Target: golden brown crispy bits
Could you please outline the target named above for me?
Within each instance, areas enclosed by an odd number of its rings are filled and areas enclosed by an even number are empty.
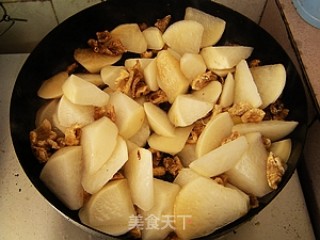
[[[95,107],[94,110],[94,119],[97,120],[105,116],[106,117],[108,117],[111,121],[115,122],[116,120],[116,115],[115,111],[114,106],[105,106],[101,107]]]
[[[36,157],[39,161],[40,162],[45,163],[53,153],[55,151],[59,149],[64,146],[64,139],[58,136],[57,132],[53,131],[50,121],[49,122],[46,118],[38,128],[30,132],[29,136],[31,144],[31,147]]]
[[[147,95],[150,91],[144,79],[143,70],[141,69],[141,65],[138,60],[137,62],[132,68],[128,69],[130,75],[121,79],[117,79],[117,89],[120,91],[133,98],[136,98]]]
[[[289,112],[289,109],[285,108],[285,107],[282,101],[278,99],[273,103],[268,106],[265,110],[266,111],[266,115],[264,119],[267,120],[285,120]]]
[[[183,166],[178,156],[173,156],[175,157],[165,157],[163,160],[163,164],[167,172],[168,172],[175,177],[176,176],[177,176],[179,172],[183,167]]]
[[[265,113],[262,109],[256,108],[252,108],[244,113],[241,117],[242,122],[244,123],[248,123],[248,122],[252,123],[256,123],[260,122],[264,119]]]
[[[224,174],[222,174],[220,175],[212,178],[212,179],[217,182],[217,183],[221,185],[226,186],[226,185],[228,182],[228,176]]]
[[[150,93],[146,95],[146,101],[150,102],[156,105],[158,105],[162,103],[168,102],[168,98],[164,91],[160,89],[159,90],[152,92],[150,92]]]
[[[80,126],[76,124],[77,125],[71,126],[73,127],[66,128],[65,133],[64,131],[65,136],[64,141],[66,146],[75,146],[80,144],[81,128]]]
[[[97,39],[89,39],[88,41],[88,45],[92,48],[94,52],[104,54],[111,56],[117,56],[122,54],[126,52],[125,48],[119,39],[114,39],[111,34],[111,33],[107,31],[102,31],[104,32],[98,32],[96,33]]]
[[[256,67],[261,65],[261,60],[257,59],[252,59],[254,60],[251,60],[248,64],[250,68],[252,67]]]
[[[259,207],[259,201],[257,197],[251,194],[247,194],[249,195],[250,206],[251,208],[255,208]]]
[[[232,116],[242,116],[244,113],[253,108],[252,105],[246,102],[239,102],[241,103],[237,103],[231,106],[228,110],[229,114]]]
[[[240,137],[240,133],[236,131],[235,131],[231,133],[231,135],[224,139],[222,141],[221,145],[228,143]]]
[[[197,141],[199,137],[209,120],[210,120],[211,116],[212,115],[209,115],[204,118],[200,119],[195,122],[191,132],[187,141],[188,144],[195,144]]]
[[[281,181],[282,177],[283,176],[285,172],[286,164],[278,157],[273,154],[273,152],[270,152],[268,157],[267,160],[267,171],[266,169],[267,178],[269,186],[273,189],[277,189],[278,185]]]
[[[218,76],[214,73],[212,71],[208,70],[208,71],[204,73],[199,75],[194,79],[192,81],[190,85],[193,90],[199,90],[203,88],[209,84],[212,81],[218,80]]]
[[[271,139],[264,136],[262,136],[262,141],[266,149],[269,151],[271,147],[272,142]]]
[[[136,227],[134,228],[129,231],[130,236],[135,239],[141,239],[142,235],[142,232],[140,228],[138,227]]]
[[[165,17],[161,19],[157,19],[156,23],[153,25],[156,27],[163,33],[167,28],[171,20],[171,15],[169,15],[165,16]]]

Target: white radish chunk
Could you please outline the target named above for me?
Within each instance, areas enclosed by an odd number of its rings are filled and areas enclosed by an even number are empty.
[[[57,98],[61,97],[63,93],[62,90],[62,86],[69,75],[67,71],[63,71],[56,74],[50,78],[44,81],[41,85],[37,92],[37,95],[42,98],[45,99],[50,99]]]
[[[222,141],[231,134],[233,125],[233,121],[228,112],[223,112],[211,118],[201,133],[197,141],[195,150],[197,158],[198,157],[200,157],[221,145]]]
[[[151,129],[159,135],[170,137],[174,137],[174,131],[175,129],[173,125],[170,121],[166,112],[159,107],[150,102],[145,102],[144,105],[144,109],[148,120],[149,126],[150,124]]]
[[[186,93],[189,87],[189,81],[180,70],[180,65],[178,60],[167,50],[163,50],[158,53],[156,60],[158,73],[159,74],[158,83],[159,86],[166,94],[170,103],[173,103],[175,99],[178,95]]]
[[[264,121],[257,123],[242,123],[234,125],[232,129],[233,132],[237,131],[241,134],[244,134],[252,132],[260,132],[263,136],[268,138],[272,141],[277,141],[281,139],[289,134],[295,129],[299,122],[295,121],[291,121],[273,120],[266,120],[268,121]]]
[[[188,167],[193,160],[197,159],[196,152],[195,153],[196,144],[188,143],[186,143],[182,150],[177,154],[181,161],[181,162],[184,167]]]
[[[162,180],[154,178],[153,182],[154,184],[154,206],[150,210],[146,211],[141,210],[139,211],[144,221],[144,228],[142,231],[142,240],[161,240],[165,239],[172,230],[173,225],[167,224],[166,220],[173,221],[173,214],[175,198],[178,193],[180,189],[179,185]],[[148,226],[152,220],[152,218],[159,219],[158,226],[153,228]],[[169,217],[169,219],[166,218]]]
[[[140,64],[140,66],[142,70],[149,65],[152,60],[151,58],[129,58],[127,59],[126,59],[124,64],[125,68],[129,69],[134,67],[136,64]]]
[[[184,127],[178,128],[175,129],[174,137],[167,137],[158,135],[154,132],[148,139],[148,143],[151,148],[173,155],[174,155],[181,151],[186,143],[192,129],[192,125],[188,127]]]
[[[129,77],[129,73],[128,72],[124,66],[116,66],[110,65],[112,66],[106,66],[102,68],[100,74],[103,82],[109,86],[112,90],[116,91],[118,86],[117,84],[119,80]]]
[[[207,68],[205,63],[201,55],[200,54],[190,53],[184,53],[180,59],[180,66],[181,70],[186,77],[191,81],[199,75],[205,73],[205,72]]]
[[[94,121],[94,107],[92,106],[86,106],[82,105],[74,104],[70,101],[64,96],[63,95],[59,102],[57,109],[57,120],[59,124],[60,125],[64,127],[71,127],[71,126],[76,124],[80,126],[84,126]]]
[[[114,28],[111,32],[112,37],[116,39],[119,39],[127,51],[135,53],[142,53],[146,51],[147,49],[147,42],[139,27],[140,26],[136,23],[128,23],[124,24],[121,24]]]
[[[145,113],[143,107],[138,103],[134,100],[122,92],[116,91],[110,95],[110,98],[108,104],[109,107],[113,107],[116,115],[117,116],[115,122],[119,130],[120,135],[127,139],[131,138],[132,136],[136,134],[141,127],[144,121],[145,117]]]
[[[177,52],[182,55],[187,52],[192,53],[199,53],[200,47],[201,45],[204,28],[201,24],[193,20],[181,20],[176,22],[175,22],[168,27],[165,31],[162,36],[165,43],[171,48]]]
[[[107,105],[109,99],[109,95],[105,92],[103,91],[95,85],[94,84],[82,79],[79,77],[75,75],[70,75],[70,76],[64,83],[62,87],[63,92],[65,97],[67,97],[72,103],[81,105],[92,106],[97,106],[101,107]]]
[[[53,117],[56,113],[58,107],[59,101],[59,99],[52,99],[47,103],[43,105],[37,110],[35,120],[35,124],[36,128],[40,126],[42,122],[46,119],[52,124],[53,124]]]
[[[83,187],[85,191],[91,194],[93,194],[100,190],[120,169],[125,163],[128,159],[128,152],[127,145],[125,141],[122,137],[118,136],[116,145],[111,155],[98,171],[92,174],[83,174],[82,180],[81,182]]]
[[[121,59],[122,55],[115,56],[111,56],[94,52],[93,50],[88,48],[88,49],[84,48],[84,49],[80,48],[75,50],[74,55],[75,60],[87,70],[88,72],[93,73],[99,73],[100,71],[104,66],[111,65],[117,62]]]
[[[151,133],[151,130],[149,124],[147,120],[147,118],[146,117],[141,127],[136,134],[135,134],[129,139],[130,141],[138,146],[143,147],[147,143],[147,139],[148,139]]]
[[[177,184],[181,187],[183,187],[190,182],[198,178],[203,177],[191,169],[189,168],[182,168],[179,172],[175,179],[174,178],[174,183]]]
[[[204,30],[202,38],[201,47],[205,47],[216,44],[220,39],[222,36],[225,29],[226,22],[222,19],[208,14],[195,8],[190,7],[186,7],[184,19],[189,20],[193,20],[199,22],[204,28]]]
[[[282,93],[285,86],[286,80],[286,70],[282,64],[275,64],[273,65],[267,65],[255,67],[251,68],[250,70],[262,100],[261,108],[263,109],[269,105],[277,100]]]
[[[150,49],[156,50],[160,50],[163,48],[164,44],[164,42],[162,38],[162,32],[158,29],[160,28],[154,27],[153,26],[147,28],[142,32],[146,40],[147,44],[147,48]]]
[[[271,144],[270,151],[274,153],[274,155],[280,157],[282,161],[287,162],[290,156],[292,147],[292,143],[291,139],[287,138],[289,139],[285,139],[275,142],[274,142]]]
[[[258,91],[250,70],[246,61],[242,59],[236,67],[235,78],[235,85],[234,102],[235,104],[240,103],[247,103],[251,104],[252,107],[257,108],[261,106],[262,102],[260,95]]]
[[[253,50],[253,48],[252,47],[242,46],[211,46],[202,49],[201,54],[207,66],[207,68],[212,69],[228,69],[232,68],[237,65],[240,61],[248,58],[251,54]]]
[[[211,81],[208,85],[199,90],[194,91],[193,90],[192,95],[198,98],[211,103],[214,105],[218,100],[222,91],[222,86],[220,82],[218,81]]]
[[[188,126],[192,124],[199,119],[205,116],[212,110],[213,106],[213,104],[209,102],[205,101],[190,94],[180,94],[182,95],[178,95],[170,108],[168,112],[168,116],[172,124],[173,124],[177,127],[183,127]]]
[[[220,104],[223,108],[228,107],[232,105],[234,100],[234,89],[235,85],[234,78],[232,74],[233,73],[228,73],[223,86],[222,92],[220,97],[219,106]]]
[[[189,165],[190,168],[202,176],[211,177],[221,174],[235,166],[238,161],[240,160],[241,156],[246,150],[248,148],[248,144],[246,138],[242,136],[232,141],[227,143],[226,143],[202,156],[194,161]]]
[[[239,191],[219,184],[210,178],[200,177],[183,186],[176,198],[175,205],[175,223],[176,229],[175,231],[179,238],[184,239],[192,239],[207,236],[222,226],[235,220],[246,214],[249,210],[249,197]]]
[[[90,73],[75,73],[74,75],[80,78],[93,84],[97,86],[103,86],[104,84],[104,82],[103,82],[100,74],[98,73],[94,74]]]
[[[160,88],[159,87],[158,81],[160,81],[157,67],[157,61],[155,57],[144,69],[144,78],[147,85],[151,91],[156,91]]]
[[[132,198],[133,203],[141,209],[147,211],[151,209],[154,205],[154,192],[153,173],[153,169],[152,154],[149,150],[140,147],[135,149],[129,153],[129,158],[124,167],[124,172],[125,176],[128,180],[128,182]]]
[[[266,174],[266,166],[268,155],[268,153],[263,143],[260,132],[253,132],[246,135],[249,146],[245,153],[243,154],[241,158],[233,168],[229,169],[226,173],[229,182],[243,191],[249,194],[253,194],[254,196],[261,197],[273,190],[269,187]]]
[[[92,195],[89,200],[79,212],[80,221],[93,228],[114,236],[119,236],[126,233],[134,227],[129,225],[129,220],[131,217],[135,217],[135,210],[131,198],[127,180],[125,179],[121,179],[112,181],[107,184],[98,192]]]
[[[40,178],[44,183],[68,208],[72,210],[76,210],[82,207],[83,203],[83,189],[81,185],[81,166],[82,146],[67,146],[56,151],[49,159],[43,168],[40,174]]]
[[[108,160],[116,146],[117,143],[118,129],[114,123],[110,119],[106,117],[102,117],[94,122],[82,128],[81,135],[81,139],[80,143],[83,148],[83,175],[90,175],[96,173],[104,164]]]

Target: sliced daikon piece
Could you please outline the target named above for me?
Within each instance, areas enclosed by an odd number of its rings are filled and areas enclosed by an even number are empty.
[[[248,103],[252,105],[252,107],[257,108],[261,106],[262,102],[260,95],[258,91],[250,70],[246,61],[242,59],[236,67],[235,77],[235,81],[234,103]]]
[[[173,231],[173,225],[167,224],[166,220],[170,221],[171,220],[173,221],[174,216],[173,213],[174,204],[176,196],[180,189],[179,185],[162,180],[154,178],[153,182],[154,184],[154,206],[150,210],[146,211],[140,210],[139,212],[144,220],[144,224],[145,228],[142,229],[142,240],[162,240],[166,238],[169,233]],[[146,226],[150,226],[152,219],[159,219],[158,226],[153,228]],[[168,217],[173,219],[167,219]]]
[[[207,68],[205,63],[201,55],[200,54],[190,53],[184,53],[180,59],[180,68],[184,75],[191,81],[199,75],[205,73],[205,72]]]
[[[35,120],[35,126],[38,127],[40,126],[43,121],[43,120],[47,119],[52,125],[53,123],[53,117],[57,110],[59,102],[59,99],[52,99],[47,103],[43,105],[37,110]]]
[[[208,85],[199,90],[194,91],[193,90],[192,95],[197,97],[203,100],[211,103],[214,105],[218,100],[222,91],[222,86],[220,82],[218,81],[211,81]]]
[[[231,134],[233,125],[233,121],[228,112],[223,112],[211,118],[201,133],[197,141],[195,149],[196,155],[198,157],[200,157],[221,145],[222,141]]]
[[[151,58],[127,58],[125,61],[124,66],[128,69],[129,69],[135,66],[138,62],[139,63],[142,70],[149,65],[152,60]]]
[[[156,91],[160,88],[159,87],[158,81],[160,81],[157,67],[157,62],[155,57],[144,69],[144,78],[147,85],[151,91]]]
[[[147,139],[148,139],[151,133],[151,130],[147,119],[146,117],[141,127],[138,131],[137,133],[136,133],[129,139],[130,141],[138,146],[143,147],[147,143]]]
[[[232,105],[234,100],[234,91],[235,85],[234,78],[232,74],[233,73],[228,73],[228,74],[225,80],[220,98],[219,105],[221,105],[223,108],[228,107]]]
[[[69,75],[67,71],[63,71],[56,74],[50,78],[44,81],[41,85],[37,92],[37,95],[42,98],[45,99],[49,99],[58,98],[62,96],[63,94],[62,90],[62,86]]]
[[[201,24],[193,20],[182,20],[175,22],[168,27],[165,31],[162,36],[165,43],[170,47],[181,55],[187,52],[192,53],[199,53],[200,47],[201,45],[204,28]]]
[[[152,153],[148,150],[144,148],[138,147],[129,153],[129,158],[124,167],[124,172],[125,176],[128,180],[129,185],[133,203],[141,209],[147,211],[151,209],[154,205],[154,195],[153,172],[153,168]]]
[[[225,29],[226,22],[222,19],[208,14],[195,8],[190,7],[186,7],[184,19],[190,20],[194,20],[200,23],[201,23],[204,28],[203,37],[202,35],[201,47],[205,47],[216,44],[220,39]]]
[[[200,177],[183,186],[176,198],[175,205],[175,225],[176,229],[175,231],[179,238],[184,239],[192,239],[207,236],[224,225],[234,221],[244,215],[249,211],[249,197],[239,191],[219,184],[210,178]]]
[[[178,127],[183,127],[188,126],[192,124],[199,119],[205,116],[212,110],[213,106],[213,104],[209,102],[203,100],[191,94],[180,94],[182,95],[178,95],[170,108],[168,112],[168,116],[171,123]]]
[[[186,143],[182,150],[177,154],[180,159],[182,164],[184,167],[188,167],[190,163],[196,159],[197,158],[195,148],[196,148],[196,144],[188,143]]]
[[[249,146],[245,153],[241,157],[241,158],[233,168],[229,169],[226,173],[229,182],[243,191],[249,194],[253,194],[254,196],[261,197],[268,193],[272,190],[269,186],[267,181],[266,170],[266,166],[268,155],[268,153],[263,143],[261,135],[259,132],[254,132],[246,134],[246,138],[248,142]]]
[[[208,177],[212,177],[221,174],[235,166],[240,159],[243,153],[247,150],[248,146],[247,139],[243,136],[242,136],[232,141],[222,145],[216,148],[192,162],[189,166],[190,168],[199,174]]]
[[[71,127],[71,126],[76,124],[80,126],[84,126],[94,121],[94,107],[92,106],[86,106],[82,105],[74,104],[64,96],[63,95],[59,102],[57,109],[57,119],[60,125],[64,127]]]
[[[174,183],[180,185],[178,186],[183,187],[190,182],[198,178],[203,177],[197,173],[190,168],[182,168],[179,172],[175,179],[174,178]]]
[[[288,139],[279,140],[281,141],[274,142],[271,144],[270,151],[274,153],[274,155],[280,157],[282,161],[287,162],[291,153],[292,143],[291,139],[287,138]]]
[[[147,49],[147,42],[137,23],[124,23],[126,24],[121,24],[114,28],[111,32],[112,37],[116,39],[119,39],[127,51],[135,53],[142,53],[146,51]]]
[[[174,137],[169,137],[161,136],[155,133],[152,134],[148,139],[148,143],[151,148],[173,155],[174,155],[181,151],[186,143],[187,140],[193,127],[194,126],[190,126],[186,127],[179,127],[175,129]]]
[[[103,82],[109,86],[113,91],[117,90],[118,85],[118,81],[126,78],[129,77],[129,73],[128,72],[124,66],[116,66],[112,65],[110,66],[106,66],[102,68],[100,74]]]
[[[127,139],[133,136],[141,127],[144,121],[145,117],[145,113],[143,107],[138,103],[134,100],[125,94],[119,91],[116,91],[110,95],[110,100],[109,98],[108,106],[114,108],[116,116],[115,124],[116,124],[119,130],[120,135]]]
[[[286,70],[282,64],[275,64],[271,65],[267,65],[255,67],[251,68],[250,70],[262,100],[262,104],[260,107],[263,109],[269,105],[277,100],[282,93],[285,86],[286,80]]]
[[[89,200],[79,212],[79,215],[81,222],[91,227],[110,235],[117,236],[121,235],[131,230],[134,226],[129,225],[130,218],[135,217],[135,210],[131,198],[127,180],[125,179],[121,179],[112,181],[107,184],[99,191],[91,196]]]
[[[120,169],[125,163],[128,159],[128,152],[127,145],[125,141],[121,136],[118,136],[116,145],[111,155],[102,166],[99,170],[92,174],[83,174],[81,182],[84,189],[87,193],[93,194],[100,190]]]
[[[121,59],[122,55],[115,56],[111,56],[104,54],[94,52],[92,49],[80,49],[80,48],[75,50],[74,55],[75,60],[85,68],[88,72],[93,73],[99,73],[100,71],[104,66],[111,65],[117,62]]]
[[[80,142],[83,149],[83,175],[90,175],[96,173],[103,165],[107,161],[111,155],[116,146],[118,133],[118,128],[108,117],[103,117],[82,128],[81,134],[81,138]]]
[[[164,44],[164,42],[162,38],[162,33],[159,29],[159,28],[151,26],[147,28],[142,32],[146,40],[147,44],[147,48],[150,49],[156,50],[160,50],[163,48]]]
[[[189,87],[189,81],[180,70],[180,65],[178,60],[167,50],[163,50],[158,53],[156,60],[158,73],[159,74],[158,83],[159,87],[166,93],[169,102],[172,103],[178,95],[186,93]]]
[[[82,163],[81,159],[82,155],[82,146],[68,146],[58,150],[52,155],[44,166],[40,174],[40,178],[44,183],[68,208],[72,210],[76,210],[82,207],[83,203],[83,189],[81,183],[81,169]]]
[[[97,106],[101,107],[107,105],[109,99],[109,95],[105,92],[92,83],[88,82],[89,81],[84,80],[77,76],[72,74],[64,83],[62,87],[63,92],[65,97],[67,97],[72,103],[81,105],[92,106]]]
[[[100,74],[96,73],[97,74],[87,73],[74,73],[74,75],[93,84],[97,86],[99,86],[99,87],[104,85],[104,82],[103,82]]]
[[[174,137],[174,131],[175,129],[173,125],[170,121],[166,112],[159,107],[150,102],[145,102],[144,105],[144,109],[148,120],[149,126],[150,124],[151,129],[159,135],[170,137]]]
[[[251,132],[259,132],[265,137],[270,138],[271,141],[277,141],[281,139],[289,134],[297,127],[298,123],[297,121],[292,121],[272,120],[268,120],[257,123],[243,123],[237,124],[233,126],[232,131],[236,131],[240,133],[241,134],[245,134]]]
[[[232,68],[237,65],[240,61],[248,58],[251,54],[253,50],[253,48],[252,47],[242,46],[209,46],[211,47],[206,47],[201,50],[201,54],[207,66],[207,68],[212,69],[228,69]]]

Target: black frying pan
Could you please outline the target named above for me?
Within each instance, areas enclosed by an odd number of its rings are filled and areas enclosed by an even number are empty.
[[[144,22],[151,25],[158,19],[170,14],[173,16],[172,21],[182,20],[186,6],[191,6],[223,19],[227,22],[225,31],[218,45],[237,44],[255,47],[251,59],[260,59],[263,64],[281,63],[285,66],[287,74],[287,81],[282,98],[286,106],[290,111],[288,120],[296,120],[300,123],[291,135],[292,141],[292,152],[288,162],[288,168],[278,189],[260,199],[260,206],[252,210],[245,216],[225,226],[209,236],[210,239],[223,235],[251,218],[265,207],[284,187],[292,175],[301,156],[307,129],[307,102],[303,84],[293,64],[286,53],[274,39],[265,31],[252,21],[238,13],[223,6],[207,0],[108,0],[83,11],[66,20],[46,36],[29,56],[17,78],[12,96],[10,114],[12,139],[17,156],[25,172],[39,192],[47,199],[49,203],[68,219],[93,234],[103,235],[103,234],[81,224],[76,211],[69,210],[51,193],[39,179],[39,175],[42,167],[34,157],[30,148],[29,137],[29,131],[34,129],[35,115],[36,111],[45,102],[38,98],[36,93],[42,82],[54,74],[64,69],[73,62],[73,53],[76,48],[87,47],[86,43],[89,38],[95,38],[96,31],[110,30],[122,23],[136,22],[140,23]],[[113,238],[104,234],[109,240]]]

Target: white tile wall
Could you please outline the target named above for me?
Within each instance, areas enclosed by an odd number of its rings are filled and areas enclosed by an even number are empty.
[[[52,29],[67,18],[78,12],[104,0],[4,0],[6,1],[1,1],[7,10],[7,13],[13,18],[23,18],[29,20],[25,22],[16,21],[15,25],[7,32],[2,36],[0,36],[0,53],[23,52],[31,52],[38,42]],[[259,23],[267,0],[212,0],[225,5],[245,15],[254,21]],[[4,23],[0,22],[0,31],[4,27]]]

